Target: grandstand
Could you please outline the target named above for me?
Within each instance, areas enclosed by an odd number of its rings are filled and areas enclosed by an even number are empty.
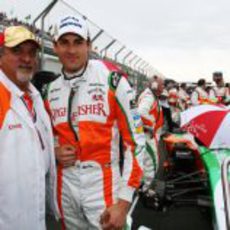
[[[53,51],[52,36],[53,32],[55,29],[55,20],[50,24],[48,24],[54,16],[59,13],[58,9],[61,7],[64,14],[74,13],[80,15],[86,19],[88,23],[90,31],[92,43],[92,50],[90,56],[93,59],[102,59],[117,65],[119,69],[126,73],[130,82],[138,93],[142,90],[147,78],[155,74],[162,75],[148,63],[140,57],[118,40],[113,37],[89,19],[63,0],[53,0],[34,20],[32,23],[28,23],[28,20],[20,20],[15,17],[8,17],[5,12],[0,12],[0,31],[2,31],[5,27],[11,25],[23,25],[34,31],[37,37],[41,40],[42,48],[40,56],[40,70],[44,70],[56,72],[59,72],[61,67],[56,56]],[[42,25],[38,25],[40,21]]]

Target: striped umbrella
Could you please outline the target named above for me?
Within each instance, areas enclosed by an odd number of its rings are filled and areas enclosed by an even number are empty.
[[[199,140],[208,148],[230,148],[230,109],[224,106],[212,105],[201,105],[192,107],[185,111],[181,113],[181,128],[187,131],[195,136]]]

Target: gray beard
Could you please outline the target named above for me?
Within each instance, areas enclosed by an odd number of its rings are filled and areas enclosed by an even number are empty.
[[[16,75],[17,80],[22,83],[30,82],[33,76],[33,74],[31,73],[29,74],[21,73],[19,70]]]

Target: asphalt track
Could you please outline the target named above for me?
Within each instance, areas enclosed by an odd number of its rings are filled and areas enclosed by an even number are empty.
[[[132,230],[137,230],[139,226],[144,226],[154,230],[209,230],[213,230],[211,223],[211,213],[208,213],[205,211],[196,207],[191,207],[187,206],[181,207],[173,207],[165,211],[156,211],[152,209],[144,207],[143,203],[139,202],[136,208],[133,213],[133,225]]]
[[[183,207],[177,208],[179,207],[172,208],[164,212],[155,211],[152,209],[144,207],[143,202],[139,201],[134,211],[132,216],[133,220],[133,225],[132,230],[137,230],[140,226],[144,226],[149,228],[153,230],[207,230],[213,230],[213,227],[211,225],[211,216],[203,210],[196,207]],[[47,216],[47,230],[61,230],[60,224],[55,221],[51,216]]]
[[[149,208],[149,206],[152,207],[149,203],[146,205],[142,198],[140,198],[134,210],[132,215],[133,223],[132,230],[138,230],[139,226],[144,226],[150,229],[155,230],[213,230],[212,221],[212,213],[206,209],[196,206],[185,206],[187,205],[179,206],[173,206],[173,205],[169,207],[163,211],[157,211],[152,208]],[[160,162],[159,163],[160,167],[156,176],[157,178],[162,177],[163,172],[163,168],[162,166],[165,159],[167,153],[164,145],[161,140],[159,147],[161,154]]]

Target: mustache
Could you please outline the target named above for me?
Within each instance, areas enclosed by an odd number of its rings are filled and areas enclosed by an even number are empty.
[[[29,65],[21,65],[17,67],[19,68],[17,69],[28,70],[33,70],[33,67]]]

